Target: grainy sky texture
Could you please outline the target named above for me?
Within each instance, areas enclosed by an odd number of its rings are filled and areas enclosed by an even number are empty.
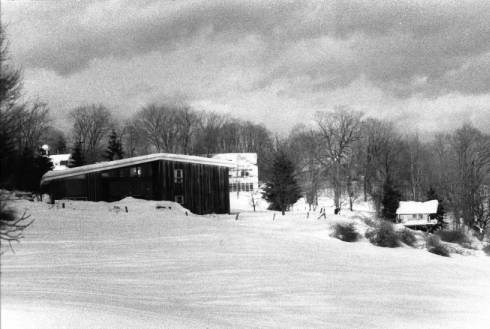
[[[213,110],[262,123],[274,130],[284,132],[298,122],[308,122],[316,110],[329,110],[338,105],[346,105],[376,117],[395,120],[401,129],[434,132],[454,128],[467,121],[490,133],[490,1],[262,1],[110,0],[106,1],[2,0],[2,22],[6,24],[12,58],[24,71],[26,97],[47,101],[58,118],[77,105],[95,102],[104,104],[125,116],[129,116],[147,103],[172,100],[185,101],[197,109]]]

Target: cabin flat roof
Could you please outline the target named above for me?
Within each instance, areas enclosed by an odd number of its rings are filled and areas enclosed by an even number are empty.
[[[42,176],[41,185],[53,180],[70,177],[107,170],[131,166],[154,161],[161,160],[208,165],[226,167],[231,168],[235,166],[231,163],[226,161],[203,157],[179,154],[161,153],[156,153],[154,154],[146,155],[123,159],[98,163],[55,171],[49,171]]]
[[[437,213],[438,204],[438,200],[431,200],[426,202],[404,201],[400,201],[399,206],[395,214],[432,214]]]

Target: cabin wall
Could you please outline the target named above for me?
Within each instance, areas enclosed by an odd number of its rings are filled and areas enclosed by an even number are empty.
[[[160,161],[158,175],[161,182],[160,187],[156,193],[160,195],[158,199],[174,201],[178,201],[182,196],[183,200],[183,206],[198,214],[217,213],[229,213],[228,176],[228,168],[224,167],[206,165],[190,163],[185,163],[165,161]],[[176,170],[182,170],[183,175],[181,182],[177,181],[175,177]]]
[[[401,221],[418,220],[425,220],[429,219],[429,214],[399,214],[398,217]]]
[[[153,162],[81,175],[74,178],[68,178],[51,181],[47,189],[53,199],[60,199],[64,198],[94,201],[116,201],[128,196],[152,200],[166,200],[178,202],[182,202],[183,206],[197,214],[220,213],[230,213],[229,198],[228,167],[159,160]],[[182,180],[175,180],[175,170],[182,170]]]

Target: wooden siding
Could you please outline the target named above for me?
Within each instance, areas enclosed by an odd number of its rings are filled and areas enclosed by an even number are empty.
[[[58,179],[49,183],[48,190],[54,199],[68,198],[77,199],[84,199],[92,201],[114,201],[127,196],[132,196],[145,199],[176,201],[176,196],[183,196],[183,206],[197,214],[222,213],[230,213],[229,198],[228,168],[214,165],[158,160],[147,164],[145,177],[131,177],[121,174],[124,170],[129,172],[130,168],[139,167],[134,165],[127,167],[86,174],[83,178],[75,179]],[[177,168],[183,171],[183,179],[181,183],[174,181],[174,172]]]

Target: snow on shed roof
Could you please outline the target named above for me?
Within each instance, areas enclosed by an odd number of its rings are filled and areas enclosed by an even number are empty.
[[[240,163],[247,162],[253,164],[257,164],[257,153],[253,153],[247,152],[249,153],[217,153],[212,155],[213,158],[218,159]]]
[[[152,154],[118,160],[102,162],[78,167],[66,169],[61,171],[49,171],[42,177],[41,184],[42,185],[50,181],[57,179],[71,177],[80,175],[90,173],[135,165],[158,160],[164,160],[178,162],[190,163],[228,167],[230,168],[234,167],[232,163],[226,161],[203,157],[177,154],[161,153],[155,153],[157,154]]]
[[[430,214],[437,213],[438,204],[438,200],[431,200],[426,202],[404,201],[400,201],[399,206],[395,214]]]
[[[49,157],[53,162],[66,161],[70,159],[71,155],[71,154],[67,153],[69,154],[57,154],[49,155]]]

